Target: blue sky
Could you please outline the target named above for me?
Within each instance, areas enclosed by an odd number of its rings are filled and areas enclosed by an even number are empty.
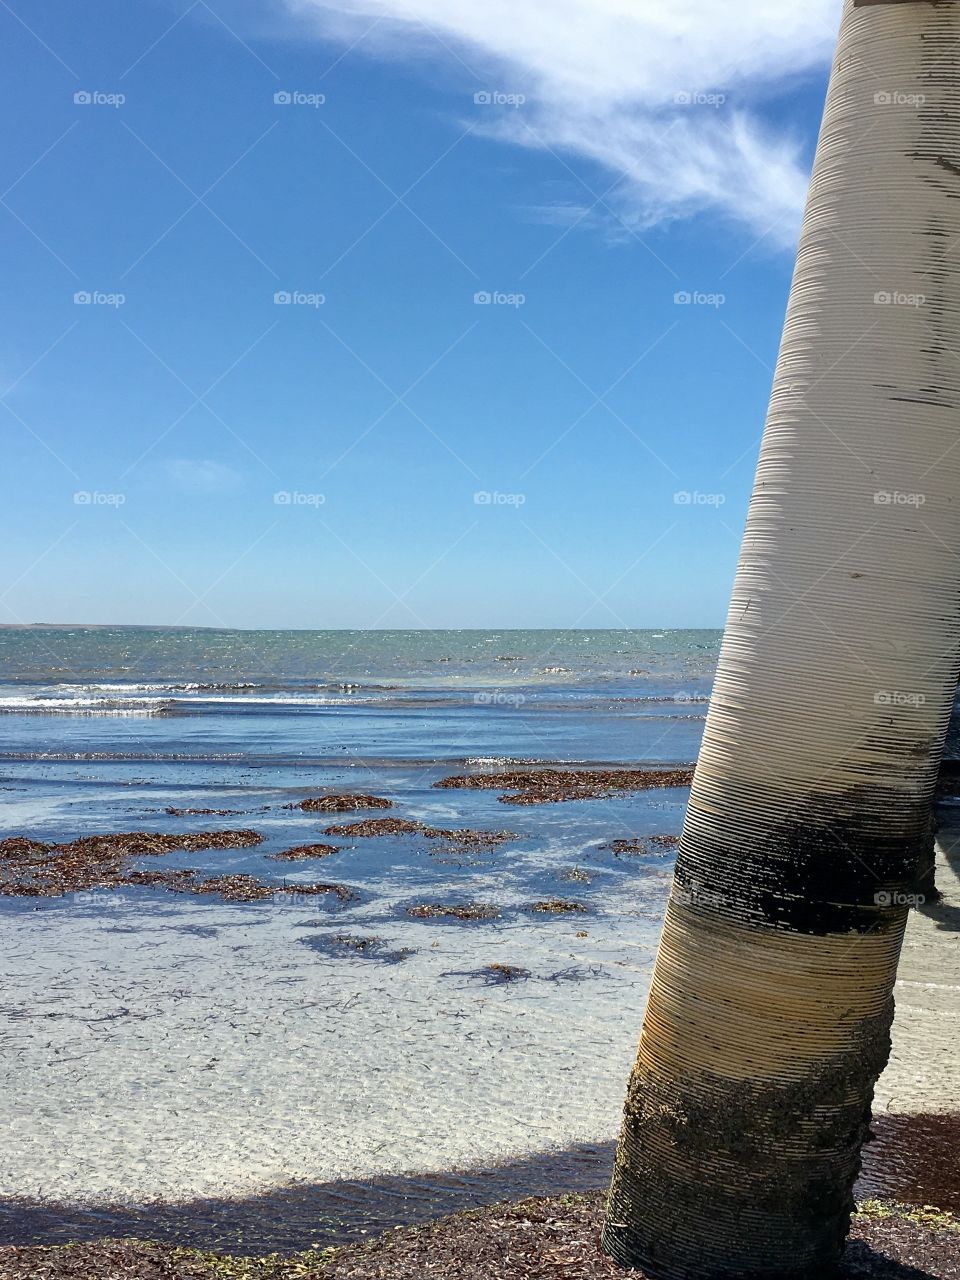
[[[3,140],[4,330],[0,347],[4,442],[2,622],[66,621],[293,627],[722,626],[792,271],[792,245],[822,105],[835,6],[820,0],[786,37],[757,2],[724,22],[701,0],[669,6],[689,27],[664,33],[656,6],[638,0],[628,23],[613,0],[530,0],[507,11],[426,0],[290,0],[290,4],[49,0],[42,9],[1,6]]]

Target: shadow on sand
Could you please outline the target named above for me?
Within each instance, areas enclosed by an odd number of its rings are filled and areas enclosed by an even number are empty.
[[[841,1273],[843,1280],[860,1276],[868,1277],[872,1280],[931,1280],[931,1273],[894,1261],[889,1257],[878,1252],[861,1241],[851,1241],[847,1246]]]
[[[530,1156],[516,1161],[468,1171],[288,1185],[244,1199],[212,1198],[181,1202],[156,1202],[134,1205],[83,1207],[31,1199],[0,1200],[0,1244],[50,1244],[107,1237],[134,1236],[236,1253],[294,1252],[315,1243],[322,1246],[370,1237],[399,1225],[414,1225],[468,1208],[527,1197],[603,1189],[609,1181],[615,1145],[611,1142]],[[875,1197],[960,1211],[960,1169],[955,1155],[960,1146],[960,1116],[880,1116],[875,1122],[876,1139],[867,1147],[858,1197]],[[889,1273],[907,1278],[922,1273],[903,1270]]]

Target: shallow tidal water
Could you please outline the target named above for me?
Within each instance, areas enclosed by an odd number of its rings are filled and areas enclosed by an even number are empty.
[[[683,787],[518,807],[496,791],[436,789],[441,778],[523,763],[669,767],[696,759],[720,632],[258,633],[35,629],[0,632],[0,833],[57,842],[103,832],[256,829],[260,845],[135,859],[137,869],[191,868],[207,877],[243,873],[287,890],[270,901],[237,903],[143,888],[89,890],[52,898],[0,897],[3,990],[0,1047],[8,1072],[0,1110],[0,1239],[21,1242],[133,1233],[252,1251],[336,1240],[508,1196],[604,1185],[674,864],[668,843],[617,854],[611,841],[680,834],[687,793]],[[464,849],[420,835],[325,836],[325,827],[372,815],[305,812],[291,805],[327,792],[362,792],[391,800],[390,815],[436,827],[510,832],[497,846]],[[483,903],[498,908],[495,918],[470,922],[409,916],[423,903]],[[320,861],[281,863],[269,855],[322,840],[340,848]],[[870,1165],[866,1190],[891,1186],[892,1155]],[[296,886],[335,881],[350,894],[307,898]],[[535,902],[572,899],[578,910],[556,916],[531,910]],[[914,1194],[931,1196],[911,1156]],[[167,809],[230,812],[178,816]]]

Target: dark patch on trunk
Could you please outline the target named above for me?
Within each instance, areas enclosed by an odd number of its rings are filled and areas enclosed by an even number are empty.
[[[809,819],[740,829],[690,805],[677,860],[674,891],[687,905],[729,918],[780,927],[806,934],[866,933],[880,927],[898,927],[908,905],[918,905],[921,890],[918,882],[929,861],[930,806],[918,801],[916,831],[905,834],[885,834],[879,827],[890,806],[881,796],[859,795],[806,802],[804,809]]]
[[[889,1057],[893,1002],[891,997],[884,1012],[861,1026],[856,1050],[827,1062],[803,1080],[764,1085],[703,1074],[673,1082],[636,1065],[630,1080],[603,1239],[604,1249],[621,1264],[649,1268],[655,1275],[676,1280],[805,1280],[836,1275],[854,1206],[853,1188],[860,1166],[860,1148],[868,1135],[874,1083]]]

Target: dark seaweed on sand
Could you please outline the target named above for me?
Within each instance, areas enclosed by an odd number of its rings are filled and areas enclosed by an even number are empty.
[[[309,812],[329,812],[333,813],[350,812],[368,809],[387,809],[393,807],[393,802],[387,799],[363,794],[330,794],[322,796],[306,798],[299,802],[288,804],[284,808],[293,809],[297,808]]]
[[[641,1271],[624,1272],[600,1251],[599,1238],[605,1199],[603,1192],[533,1199],[466,1211],[422,1226],[398,1228],[372,1240],[288,1256],[240,1257],[129,1239],[47,1247],[0,1247],[1,1280],[428,1280],[587,1280],[646,1279]],[[913,1212],[895,1207],[882,1211],[856,1214],[838,1280],[958,1280],[960,1274],[957,1225],[946,1216]]]
[[[185,872],[130,872],[130,859],[147,856],[160,856],[174,852],[251,847],[262,842],[263,836],[251,829],[182,834],[139,832],[81,837],[69,843],[48,843],[23,837],[12,837],[0,842],[0,895],[53,897],[74,891],[148,883],[144,875],[151,874],[149,883],[178,888],[185,883]]]
[[[512,770],[446,777],[433,784],[438,788],[498,790],[508,793],[498,797],[502,803],[523,805],[583,799],[607,798],[619,792],[654,789],[688,787],[692,781],[693,771],[689,767],[665,770],[613,769],[601,770],[551,769]]]
[[[452,849],[466,851],[497,847],[509,840],[518,838],[514,833],[507,831],[488,831],[465,829],[448,829],[430,826],[413,820],[397,818],[363,819],[352,823],[336,824],[325,828],[323,834],[338,837],[368,838],[395,835],[418,835],[426,839],[442,841]]]
[[[335,884],[278,885],[264,882],[246,874],[230,874],[198,880],[198,873],[189,869],[135,870],[129,866],[133,857],[162,856],[171,852],[252,847],[262,842],[263,836],[252,830],[194,832],[183,835],[143,832],[82,837],[69,843],[53,844],[17,836],[0,842],[0,896],[57,897],[72,892],[123,887],[155,887],[174,892],[218,896],[225,901],[240,902],[267,901],[285,896],[294,898],[332,895],[347,903],[358,896],[346,886]]]
[[[524,910],[541,914],[553,914],[557,915],[568,914],[582,914],[587,912],[588,908],[583,903],[573,900],[555,898],[535,902],[523,908]]]
[[[310,844],[298,846],[276,853],[267,855],[269,860],[278,861],[297,861],[315,859],[327,857],[339,852],[339,847],[326,844]]]
[[[409,916],[416,919],[454,919],[462,921],[485,921],[499,918],[501,913],[499,908],[490,904],[476,903],[454,904],[419,904],[407,907],[406,911]]]
[[[601,851],[610,851],[619,856],[632,854],[645,855],[659,855],[677,847],[679,840],[678,836],[666,834],[655,834],[644,837],[626,838],[615,839],[604,845],[599,846]]]
[[[177,817],[194,816],[233,816],[239,814],[242,810],[205,808],[184,808],[168,807],[163,810],[166,815]]]

